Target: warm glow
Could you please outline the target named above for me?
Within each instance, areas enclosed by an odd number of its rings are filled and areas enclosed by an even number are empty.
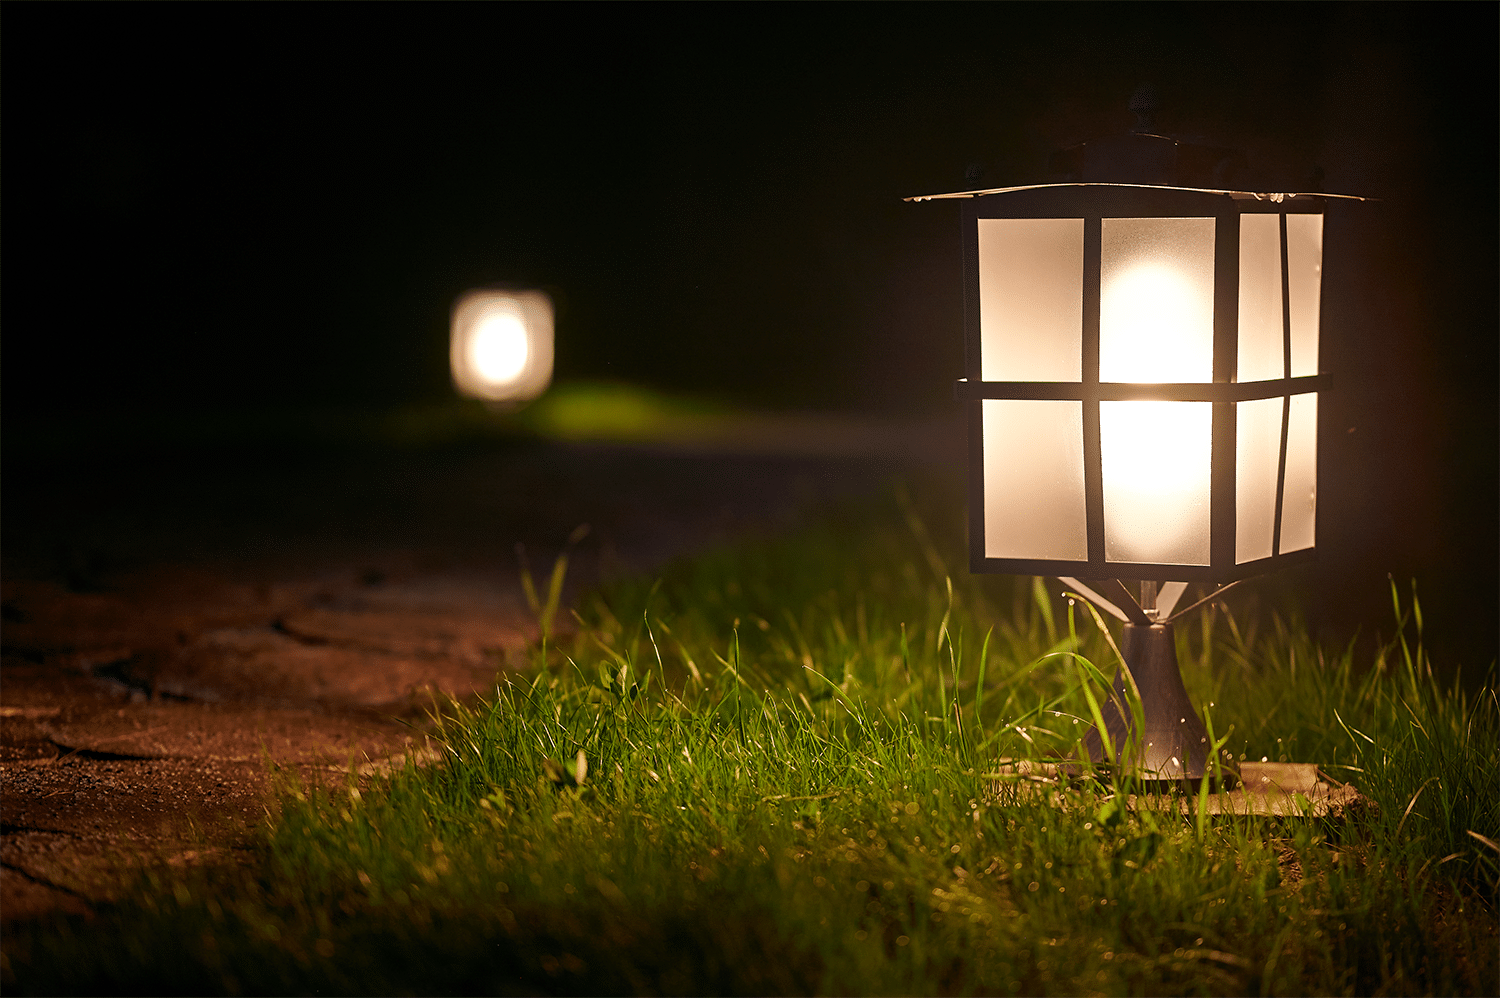
[[[1204,564],[1209,562],[1209,497],[1212,444],[1212,406],[1204,402],[1104,401],[1100,411],[1101,456],[1105,510],[1106,559],[1114,562]]]
[[[454,385],[461,394],[491,402],[513,404],[528,401],[541,394],[551,381],[553,355],[553,321],[551,301],[543,292],[486,289],[466,293],[454,307],[451,326],[450,361]]]
[[[1240,221],[1237,382],[1279,379],[1285,375],[1284,319],[1280,232],[1280,216],[1275,214],[1245,214]],[[1269,556],[1269,526],[1265,532],[1266,556]]]
[[[1202,381],[1205,368],[1211,371],[1211,340],[1201,336],[1202,310],[1188,281],[1173,267],[1159,263],[1143,263],[1124,273],[1103,290],[1101,297],[1113,319],[1109,335],[1101,335],[1101,381],[1136,383]],[[1205,344],[1209,347],[1210,356],[1203,356]]]
[[[1143,384],[1209,382],[1213,371],[1214,218],[1116,218],[1103,221],[1101,251],[1099,377],[1102,382]],[[1106,559],[1111,562],[1209,564],[1209,502],[1212,447],[1212,405],[1205,402],[1103,401],[1099,409]]]
[[[1250,212],[1226,231],[1213,216],[1099,218],[1096,260],[1088,260],[1089,226],[1085,218],[978,218],[973,231],[970,335],[978,334],[978,381],[989,382],[979,409],[980,495],[975,513],[982,540],[975,553],[990,561],[1081,562],[1098,560],[1093,473],[1102,494],[1103,561],[1122,566],[1211,566],[1214,508],[1224,518],[1223,559],[1242,566],[1313,547],[1316,541],[1317,393],[1232,400],[1227,385],[1316,375],[1321,298],[1322,216]],[[1097,278],[1097,369],[1087,331],[1094,274]],[[1085,469],[1085,445],[1097,424],[1098,464]],[[1003,382],[1056,382],[1014,391]],[[1215,496],[1214,462],[1221,463],[1220,495]],[[1216,339],[1224,368],[1216,378]],[[1215,451],[1215,421],[1222,436]]]
[[[1236,564],[1272,557],[1281,430],[1285,400],[1281,397],[1241,401],[1236,404]]]
[[[1079,381],[1082,375],[1084,220],[1080,218],[1054,219],[978,219],[980,358],[983,381]]]
[[[983,400],[983,468],[985,556],[990,557],[1083,560],[1088,558],[1085,503],[1082,402],[1074,400]]]
[[[469,355],[472,368],[488,383],[499,385],[511,382],[523,371],[529,354],[526,329],[519,316],[508,314],[489,315],[480,322],[469,341]]]
[[[1317,393],[1306,393],[1291,396],[1288,412],[1288,433],[1281,531],[1279,550],[1283,553],[1314,547],[1316,538],[1317,435]]]
[[[1103,220],[1101,252],[1100,326],[1100,381],[1119,383],[1179,383],[1212,381],[1213,361],[1214,218],[1117,218]]]
[[[1319,214],[1288,214],[1286,218],[1287,232],[1288,299],[1291,329],[1291,376],[1298,377],[1317,375],[1319,368],[1319,338],[1323,229],[1323,216]]]

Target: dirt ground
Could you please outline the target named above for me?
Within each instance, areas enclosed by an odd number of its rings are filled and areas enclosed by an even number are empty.
[[[753,532],[781,530],[830,502],[873,492],[913,463],[962,459],[957,426],[902,433],[833,434],[821,447],[815,425],[724,452],[515,441],[428,449],[149,451],[128,454],[6,453],[4,486],[3,645],[0,667],[0,918],[9,923],[58,910],[82,912],[110,897],[141,862],[193,863],[234,853],[267,813],[271,767],[292,767],[305,778],[396,761],[424,749],[423,720],[435,697],[482,695],[535,637],[535,622],[521,592],[517,543],[543,576],[575,527],[591,527],[573,551],[567,593]]]

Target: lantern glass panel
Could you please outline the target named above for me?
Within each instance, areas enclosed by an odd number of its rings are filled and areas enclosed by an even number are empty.
[[[1288,415],[1287,452],[1280,543],[1280,553],[1312,548],[1315,542],[1316,504],[1316,453],[1317,393],[1292,395]]]
[[[1100,403],[1100,432],[1104,511],[1105,557],[1112,562],[1208,565],[1210,552],[1210,494],[1212,443],[1212,402],[1104,401]]]
[[[1236,564],[1272,557],[1281,428],[1284,398],[1277,397],[1236,403]]]
[[[1291,374],[1294,378],[1318,374],[1318,360],[1323,216],[1316,214],[1287,214],[1288,289],[1291,337]]]
[[[1211,382],[1213,369],[1213,311],[1215,219],[1211,218],[1104,218],[1101,233],[1100,380],[1106,382],[1140,383],[1173,382]]]
[[[987,381],[1081,381],[1082,349],[1083,219],[979,219],[978,224],[978,259],[980,303],[981,377]]]
[[[1245,214],[1240,220],[1238,337],[1238,357],[1237,380],[1241,382],[1280,379],[1285,376],[1280,229],[1280,216],[1273,214]],[[1270,527],[1268,522],[1266,536],[1267,552],[1269,556]]]
[[[1076,400],[983,400],[983,454],[984,540],[986,557],[1085,561],[1087,557],[1084,481],[1082,403]]]

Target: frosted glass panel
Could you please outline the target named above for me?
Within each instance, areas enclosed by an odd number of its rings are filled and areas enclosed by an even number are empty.
[[[1245,214],[1240,218],[1240,241],[1238,326],[1239,330],[1237,380],[1241,382],[1280,379],[1284,376],[1283,314],[1280,239],[1280,216],[1271,214]],[[1269,526],[1265,542],[1270,546]]]
[[[978,219],[981,366],[983,380],[1015,381],[1080,381],[1082,377],[1082,305],[1083,219]]]
[[[1288,438],[1280,545],[1281,554],[1312,547],[1315,542],[1316,505],[1316,463],[1317,393],[1308,393],[1291,396],[1288,423]]]
[[[1106,560],[1116,562],[1208,565],[1209,557],[1212,403],[1204,402],[1108,401],[1100,402],[1100,420]]]
[[[983,400],[982,405],[983,433],[984,542],[985,557],[1036,559],[1087,560],[1082,443],[1082,403],[1075,400]]]
[[[1214,218],[1121,218],[1102,221],[1100,364],[1099,380],[1107,382],[1207,382],[1212,381],[1214,232]]]
[[[1288,295],[1290,306],[1291,332],[1292,376],[1298,377],[1318,374],[1318,357],[1323,217],[1319,215],[1287,214],[1288,267]]]
[[[1273,398],[1236,403],[1236,564],[1270,557],[1272,552],[1281,427],[1284,398]]]

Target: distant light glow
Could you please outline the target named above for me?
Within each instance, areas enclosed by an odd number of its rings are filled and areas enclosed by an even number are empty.
[[[530,352],[525,327],[518,316],[505,314],[487,316],[480,323],[469,340],[469,356],[472,367],[482,378],[493,384],[503,384],[513,381],[524,369]]]
[[[550,298],[542,292],[484,289],[465,293],[454,307],[450,335],[450,364],[454,384],[460,394],[490,402],[512,404],[527,402],[541,394],[551,381],[553,358],[553,313]]]

